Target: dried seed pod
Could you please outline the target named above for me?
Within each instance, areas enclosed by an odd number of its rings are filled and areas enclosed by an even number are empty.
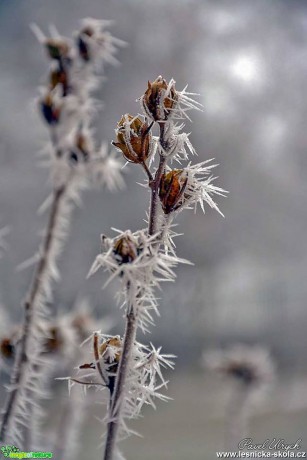
[[[58,327],[51,327],[48,332],[48,337],[45,342],[44,348],[45,352],[50,353],[54,353],[58,351],[61,347],[63,344],[63,339],[61,336],[60,331]]]
[[[0,343],[0,349],[2,356],[9,359],[13,357],[15,353],[15,347],[11,339],[7,337],[6,337],[2,339]]]
[[[178,98],[177,93],[175,89],[175,84],[171,82],[171,85],[168,84],[166,80],[160,76],[153,82],[148,81],[148,87],[144,94],[141,98],[141,102],[145,112],[149,117],[156,121],[165,121],[169,116],[176,105]]]
[[[88,26],[83,29],[80,32],[77,38],[77,45],[80,57],[86,62],[90,61],[91,57],[90,48],[88,43],[87,42],[86,37],[92,37],[94,34],[94,30],[89,26]]]
[[[121,120],[118,123],[116,131],[117,142],[112,142],[114,146],[121,150],[127,161],[135,163],[145,163],[151,154],[152,136],[148,124],[138,117],[133,117],[130,113],[122,116]]]
[[[128,234],[117,239],[114,244],[113,248],[113,252],[117,261],[119,265],[130,263],[134,261],[137,257],[140,251],[136,241],[131,237]]]
[[[48,54],[51,59],[60,60],[64,58],[68,57],[69,51],[69,45],[64,40],[58,39],[53,39],[49,38],[51,39],[46,40],[45,44]]]
[[[159,195],[162,207],[165,214],[168,214],[177,209],[182,205],[182,200],[185,189],[187,184],[188,178],[187,174],[185,170],[180,170],[174,169],[162,175],[159,187]]]
[[[85,135],[79,132],[76,136],[75,139],[75,144],[71,151],[69,153],[69,159],[72,163],[77,164],[81,158],[84,162],[88,161],[89,157],[88,141],[87,140]]]
[[[63,68],[59,67],[59,68],[52,70],[50,74],[50,89],[53,90],[56,86],[61,85],[63,90],[63,94],[64,98],[67,95],[68,91],[68,75],[66,71]]]
[[[122,344],[121,340],[119,336],[115,336],[108,339],[101,344],[99,350],[100,355],[102,356],[106,355],[107,350],[111,347],[114,349],[114,357],[111,358],[109,354],[106,358],[107,359],[111,362],[115,361],[118,363],[120,359],[121,353]]]
[[[46,122],[50,125],[54,125],[58,123],[60,118],[61,112],[61,107],[55,103],[54,98],[50,92],[45,95],[40,102],[40,104],[41,112]]]
[[[233,363],[224,371],[226,372],[231,376],[237,379],[243,383],[247,385],[254,383],[257,379],[257,376],[253,369],[250,366],[238,363],[237,364]]]

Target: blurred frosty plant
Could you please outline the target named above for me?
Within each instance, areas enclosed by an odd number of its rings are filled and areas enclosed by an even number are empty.
[[[124,337],[105,338],[99,334],[94,334],[94,350],[95,360],[82,365],[79,369],[91,371],[86,376],[69,378],[70,385],[78,383],[88,386],[108,387],[110,391],[106,420],[107,426],[106,440],[103,456],[104,460],[114,460],[118,453],[118,441],[131,432],[125,420],[137,417],[143,404],[148,403],[153,405],[153,398],[162,396],[157,391],[160,385],[165,385],[161,372],[161,366],[173,366],[167,356],[160,355],[159,350],[141,345],[136,341],[137,328],[141,328],[145,333],[154,322],[154,313],[158,314],[158,302],[156,296],[156,288],[160,288],[163,281],[175,281],[175,269],[178,264],[186,261],[177,257],[173,240],[177,235],[172,228],[173,219],[184,209],[197,208],[198,203],[205,212],[205,204],[220,212],[218,207],[213,199],[214,195],[225,195],[225,191],[213,184],[214,180],[211,171],[216,166],[207,161],[194,165],[189,164],[181,169],[172,169],[167,162],[188,160],[188,153],[196,154],[187,133],[183,132],[184,123],[178,124],[178,120],[189,119],[188,112],[192,109],[201,109],[200,104],[191,98],[195,94],[177,90],[173,78],[169,83],[160,76],[152,83],[148,82],[148,88],[140,99],[143,115],[124,114],[115,128],[116,139],[113,143],[122,154],[127,161],[142,166],[148,180],[147,185],[151,193],[147,228],[133,232],[129,230],[121,232],[113,238],[102,236],[102,253],[98,255],[90,271],[90,275],[103,268],[109,275],[105,285],[116,277],[120,282],[119,298],[124,309],[126,320]],[[156,380],[159,376],[161,383],[156,386]],[[154,164],[158,156],[158,165]],[[154,129],[159,130],[156,136]],[[102,339],[102,346],[98,345]]]
[[[249,422],[253,402],[259,400],[259,396],[263,395],[266,388],[273,382],[275,374],[275,367],[269,351],[265,348],[260,346],[250,346],[238,344],[228,349],[222,350],[214,350],[204,353],[204,364],[210,370],[222,376],[235,384],[232,388],[229,404],[227,408],[226,419],[225,449],[234,450],[240,440],[248,436]]]
[[[123,46],[124,42],[115,38],[106,30],[108,22],[89,18],[83,20],[73,39],[69,39],[60,35],[53,26],[50,30],[50,37],[46,37],[35,24],[32,28],[43,47],[49,60],[49,74],[47,84],[39,90],[38,108],[49,132],[50,141],[44,150],[48,157],[48,164],[51,168],[52,194],[45,202],[42,208],[50,207],[49,219],[41,248],[32,261],[37,262],[35,273],[24,304],[25,316],[23,327],[18,342],[14,346],[14,363],[7,400],[3,412],[0,435],[2,441],[15,443],[31,450],[31,437],[29,419],[34,420],[33,410],[37,405],[37,400],[45,391],[47,370],[45,365],[47,348],[61,348],[63,341],[58,329],[49,322],[49,312],[47,306],[52,298],[52,281],[58,277],[57,263],[69,228],[71,213],[81,191],[94,183],[105,186],[109,190],[116,190],[122,188],[124,184],[121,172],[122,165],[115,152],[109,154],[105,143],[97,148],[93,139],[92,124],[97,105],[92,95],[100,82],[101,70],[105,63],[117,63],[115,56],[118,46]],[[8,355],[11,351],[10,344],[2,343],[2,351]]]
[[[209,369],[234,380],[243,385],[254,387],[260,387],[272,382],[274,375],[274,366],[269,352],[266,348],[259,346],[249,346],[241,344],[238,344],[226,350],[213,350],[204,354],[204,362]]]

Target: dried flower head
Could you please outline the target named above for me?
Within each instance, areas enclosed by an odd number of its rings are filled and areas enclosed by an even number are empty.
[[[0,351],[2,356],[8,359],[10,359],[14,357],[15,353],[15,346],[11,338],[7,337],[5,337],[1,339],[0,344]]]
[[[149,157],[152,151],[152,138],[148,124],[139,117],[138,116],[134,117],[131,115],[127,114],[122,116],[121,120],[118,122],[116,132],[117,142],[112,142],[114,146],[121,150],[126,160],[135,163],[145,163]]]
[[[201,110],[202,105],[189,97],[197,94],[187,92],[185,87],[183,91],[176,91],[175,86],[176,80],[172,79],[168,82],[160,76],[153,82],[148,82],[148,87],[143,96],[141,96],[140,101],[144,111],[149,118],[158,122],[165,122],[171,118],[178,119],[189,118],[187,112],[192,109]]]
[[[122,346],[122,341],[120,336],[109,336],[103,340],[101,344],[98,347],[97,338],[97,332],[94,336],[94,353],[95,359],[98,358],[102,361],[104,372],[108,375],[109,379],[111,375],[116,373],[121,356]],[[86,363],[79,366],[79,369],[95,369],[99,367],[99,363],[90,362],[92,363]]]
[[[64,343],[60,328],[56,326],[51,326],[53,327],[50,327],[47,334],[48,336],[45,341],[43,348],[46,353],[54,353],[60,350]]]
[[[58,124],[60,119],[61,113],[61,105],[52,92],[48,92],[41,98],[40,103],[41,113],[48,125],[54,125]]]
[[[99,348],[99,352],[102,357],[107,364],[113,364],[114,362],[118,363],[120,359],[121,355],[122,343],[120,336],[115,336],[107,339],[103,341]]]
[[[111,25],[111,21],[99,20],[91,18],[86,18],[81,21],[81,26],[80,30],[76,32],[76,43],[79,55],[84,62],[85,63],[97,63],[97,59],[113,64],[117,64],[118,62],[115,56],[118,47],[122,47],[126,45],[125,42],[112,36],[106,28]]]
[[[205,363],[208,368],[248,386],[261,385],[271,382],[274,376],[274,367],[271,356],[267,349],[260,346],[249,346],[241,344],[238,344],[226,350],[216,350],[205,354],[204,359]]]
[[[154,288],[159,286],[161,281],[171,281],[176,277],[173,268],[179,263],[189,263],[185,260],[179,258],[174,255],[166,253],[157,243],[157,235],[149,236],[145,230],[141,230],[133,233],[129,230],[125,232],[120,232],[120,236],[112,239],[102,236],[103,253],[97,256],[89,272],[89,276],[95,273],[101,268],[109,272],[110,276],[104,286],[106,285],[117,276],[121,279],[122,287],[121,297],[129,308],[133,308],[138,324],[143,331],[147,331],[149,325],[153,323],[152,310],[158,314],[157,307],[157,301],[154,294]]]
[[[79,34],[77,37],[77,45],[79,53],[82,59],[87,62],[90,61],[91,55],[89,42],[89,38],[93,36],[94,35],[94,31],[92,27],[90,26],[86,26],[81,29]]]
[[[89,160],[90,156],[90,150],[89,145],[90,141],[86,136],[85,134],[79,131],[78,131],[75,137],[73,145],[70,151],[69,152],[69,160],[74,163],[79,163],[77,162],[81,161],[85,162]]]
[[[55,68],[51,69],[49,78],[51,91],[55,89],[58,85],[62,87],[62,92],[64,98],[68,93],[69,87],[69,80],[68,73],[63,66],[58,66],[58,64]]]
[[[67,58],[70,50],[70,48],[66,40],[59,38],[50,38],[45,41],[45,45],[48,55],[50,58],[58,61],[64,59],[62,58]]]
[[[115,258],[119,265],[133,262],[137,258],[139,251],[140,253],[141,248],[138,244],[137,240],[135,240],[131,235],[127,234],[117,238],[114,242],[113,251]]]
[[[166,80],[160,76],[153,82],[148,81],[148,87],[141,99],[142,104],[145,112],[150,118],[156,121],[165,121],[170,114],[172,109],[174,109],[178,99],[177,93],[175,89],[175,84],[174,80],[171,80],[169,85]]]
[[[182,205],[182,200],[185,189],[187,184],[188,178],[187,171],[175,169],[170,171],[163,174],[159,186],[159,195],[162,207],[165,214],[168,214],[177,209]]]

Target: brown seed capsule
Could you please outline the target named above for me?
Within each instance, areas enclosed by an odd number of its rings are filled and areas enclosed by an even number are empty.
[[[55,104],[54,99],[51,93],[47,93],[47,94],[40,102],[40,106],[42,114],[45,120],[49,125],[53,125],[58,123],[60,118],[61,112],[61,108]]]
[[[63,344],[63,339],[61,336],[59,329],[56,327],[51,327],[48,333],[49,337],[46,339],[45,344],[45,351],[48,353],[53,353],[58,351]]]
[[[121,150],[124,156],[129,162],[138,163],[145,163],[151,153],[151,140],[152,138],[148,124],[143,122],[140,117],[134,117],[129,114],[125,114],[118,123],[116,132],[117,138],[117,142],[113,142],[114,146]]]
[[[89,159],[89,154],[88,143],[87,139],[85,135],[80,132],[76,134],[75,140],[75,144],[74,148],[71,149],[69,156],[70,161],[74,164],[78,164],[81,159],[85,162]]]
[[[69,52],[69,47],[67,43],[63,40],[59,39],[48,39],[45,43],[46,48],[50,58],[56,60],[60,60],[67,57]]]
[[[241,381],[245,384],[248,385],[256,382],[258,377],[254,369],[250,366],[246,364],[238,363],[233,363],[228,366],[225,370],[227,374]]]
[[[139,253],[140,249],[134,239],[127,235],[119,238],[114,242],[113,252],[117,261],[119,265],[130,263],[134,261],[137,257]]]
[[[61,85],[63,89],[63,96],[66,96],[68,91],[68,77],[67,72],[63,69],[58,68],[58,69],[51,71],[50,76],[50,89],[53,90],[57,85]]]
[[[0,343],[0,349],[2,356],[9,359],[13,357],[15,352],[15,348],[10,338],[3,338]]]
[[[81,30],[80,33],[77,38],[77,45],[80,56],[83,60],[87,62],[91,60],[91,55],[90,48],[84,36],[91,37],[93,36],[94,32],[92,28],[88,26]]]
[[[168,117],[175,106],[178,98],[175,88],[174,83],[170,88],[168,94],[166,94],[168,86],[167,81],[160,76],[152,83],[148,81],[148,87],[141,99],[143,107],[145,111],[148,116],[156,121],[165,121]]]
[[[122,344],[120,338],[117,336],[116,336],[109,339],[102,343],[99,349],[99,353],[103,356],[105,353],[108,347],[112,347],[118,349],[114,356],[114,360],[117,362],[119,362],[121,354],[121,350]]]
[[[187,173],[183,170],[179,170],[175,169],[163,174],[160,182],[159,189],[159,195],[161,202],[162,208],[165,214],[168,214],[177,209],[182,205],[182,200],[183,196],[187,183],[188,178]]]

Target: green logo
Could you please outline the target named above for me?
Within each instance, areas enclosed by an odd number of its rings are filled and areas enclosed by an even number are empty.
[[[53,454],[50,452],[21,452],[20,449],[13,445],[5,445],[7,446],[2,446],[0,450],[1,450],[2,455],[7,458],[13,458],[20,459],[29,458],[33,459],[34,458],[41,459],[52,458]]]

